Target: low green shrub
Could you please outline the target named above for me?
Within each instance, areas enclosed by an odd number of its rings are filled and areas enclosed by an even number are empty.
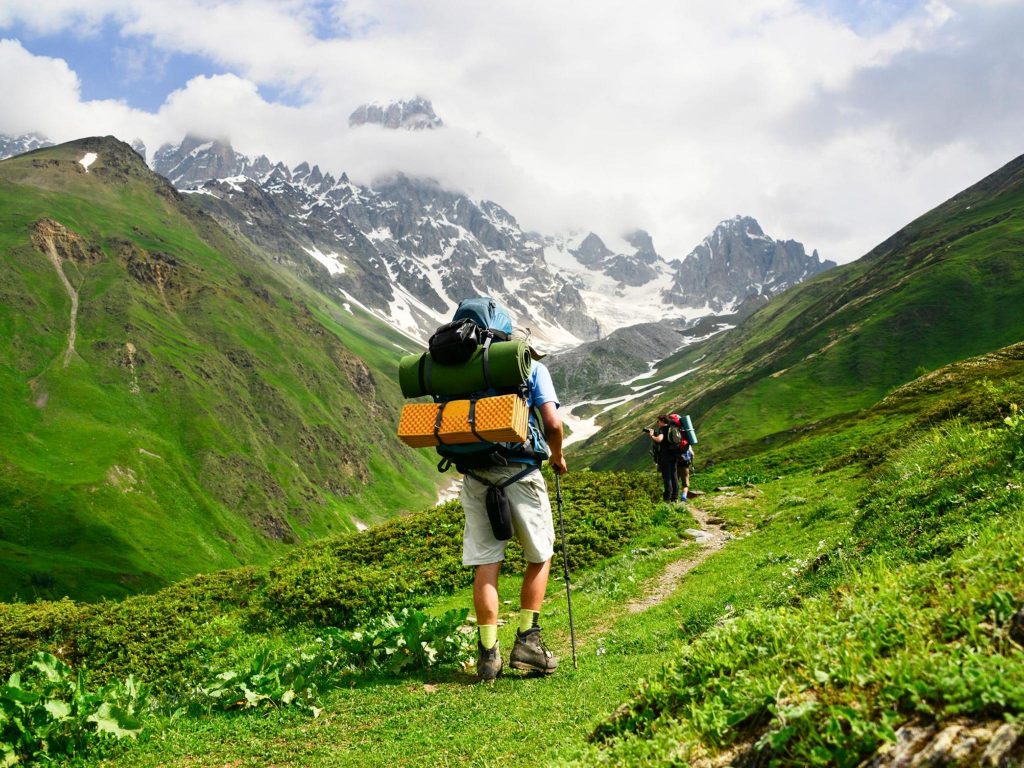
[[[241,620],[241,611],[264,576],[254,568],[242,568],[197,576],[149,595],[140,595],[117,602],[80,605],[67,600],[54,603],[0,604],[0,674],[8,675],[29,664],[38,649],[50,652],[75,668],[84,668],[99,682],[132,675],[155,685],[156,689],[180,689],[200,668],[230,628],[218,627],[225,616],[234,614],[236,626]]]
[[[37,649],[43,648],[76,667],[87,668],[100,682],[131,674],[151,684],[157,692],[171,694],[185,690],[217,663],[224,640],[240,632],[278,631],[290,627],[354,629],[383,614],[420,609],[438,597],[471,584],[473,571],[461,564],[462,510],[455,501],[362,531],[331,538],[295,550],[268,569],[243,568],[193,577],[151,595],[141,595],[118,602],[84,605],[68,602],[0,605],[0,674],[9,674],[28,663]],[[625,550],[651,526],[658,512],[654,502],[661,488],[654,473],[583,473],[561,478],[568,557],[573,571]],[[513,541],[505,558],[509,570],[523,568],[521,549]],[[554,483],[549,473],[548,486],[554,496]]]
[[[177,710],[191,713],[265,708],[296,707],[309,712],[315,717],[320,714],[320,694],[337,686],[342,679],[353,676],[353,669],[343,649],[340,631],[332,630],[323,633],[312,642],[302,647],[284,647],[267,643],[253,653],[246,664],[237,668],[208,667],[206,680],[193,688],[185,705]]]
[[[77,657],[76,643],[81,634],[82,627],[96,611],[98,606],[73,602],[66,598],[59,601],[28,603],[0,603],[0,677],[4,678],[30,664],[39,648],[46,648],[61,658],[73,660]]]
[[[382,613],[407,608],[421,608],[436,596],[451,593],[472,583],[472,570],[461,565],[463,514],[458,502],[449,502],[433,509],[385,523],[364,532],[327,540],[293,552],[269,571],[263,591],[257,596],[252,616],[265,625],[307,623],[322,626],[352,627]],[[568,557],[571,569],[583,568],[620,551],[650,526],[656,512],[654,503],[658,490],[654,473],[587,473],[566,476],[561,482]],[[523,568],[521,549],[514,542],[510,544],[505,563],[509,571]],[[548,476],[549,492],[554,492],[554,481]]]
[[[365,531],[325,540],[291,553],[269,570],[265,588],[259,595],[252,615],[257,622],[268,626],[305,623],[321,626],[353,627],[375,615],[398,610],[403,606],[422,607],[433,595],[449,593],[468,584],[473,574],[461,565],[462,510],[458,502],[449,502],[436,508],[393,520]]]

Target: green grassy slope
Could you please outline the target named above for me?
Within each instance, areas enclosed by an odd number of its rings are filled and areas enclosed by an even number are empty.
[[[888,743],[899,726],[995,725],[1024,716],[1024,635],[1012,617],[1024,615],[1024,421],[1010,406],[1024,400],[1024,343],[930,373],[850,420],[822,425],[756,456],[726,461],[696,479],[708,493],[696,501],[734,537],[643,611],[629,605],[655,590],[667,568],[697,555],[694,543],[679,547],[683,528],[693,525],[686,512],[650,502],[658,490],[653,474],[578,473],[564,478],[567,539],[572,560],[579,670],[572,669],[563,582],[552,580],[543,612],[544,632],[564,664],[552,678],[536,679],[509,673],[490,686],[475,685],[463,669],[450,666],[407,674],[353,669],[318,697],[320,717],[267,704],[251,713],[171,715],[200,681],[225,670],[245,669],[268,649],[285,654],[312,647],[327,622],[351,626],[402,604],[424,606],[433,614],[470,602],[469,571],[458,566],[459,509],[453,504],[296,550],[269,569],[247,569],[193,579],[158,593],[100,607],[61,603],[0,607],[0,644],[23,663],[31,647],[49,647],[100,676],[134,673],[163,689],[162,710],[149,716],[149,739],[112,745],[80,761],[89,765],[192,766],[287,764],[325,766],[500,764],[521,761],[526,743],[534,765],[668,766],[731,755],[735,765],[857,765]],[[503,597],[515,596],[521,562],[515,557],[501,586]],[[511,643],[511,624],[499,630],[506,655]],[[502,619],[515,620],[515,601],[502,606]]]
[[[197,572],[268,560],[296,542],[354,528],[353,515],[370,523],[423,504],[435,494],[430,458],[402,447],[392,435],[402,399],[392,379],[402,339],[368,319],[347,313],[257,260],[147,168],[129,147],[109,138],[82,140],[0,162],[0,475],[0,598],[70,595],[88,600],[150,590]],[[79,301],[74,352],[66,360],[72,300],[50,258],[50,246]],[[87,171],[78,161],[89,151],[99,155]]]
[[[756,528],[767,530],[783,522],[793,534],[832,519],[832,528],[815,548],[798,557],[778,550],[751,554],[755,570],[780,561],[788,585],[759,608],[689,633],[667,665],[638,687],[629,701],[592,730],[593,744],[579,764],[668,765],[722,756],[734,765],[855,766],[895,743],[898,728],[984,727],[990,735],[1005,722],[1019,721],[1024,711],[1024,475],[1024,420],[1014,405],[1024,399],[1024,343],[944,369],[903,388],[879,407],[864,412],[842,432],[845,456],[828,449],[840,444],[817,434],[783,449],[731,464],[753,474],[800,462],[793,450],[805,441],[820,463],[816,470],[790,473],[744,494],[755,518],[771,512]],[[932,755],[932,765],[1018,765],[1024,758],[1024,737],[1002,763],[981,761],[987,742],[964,746],[963,735]],[[713,503],[735,509],[736,494],[728,493]],[[785,491],[771,499],[769,488],[786,485]],[[842,477],[848,468],[859,468],[858,477]],[[859,486],[854,499],[842,495]],[[949,756],[955,744],[961,757]]]
[[[637,465],[645,459],[635,437],[638,419],[649,423],[657,412],[670,410],[690,413],[699,427],[705,456],[751,451],[780,433],[871,406],[897,386],[948,363],[1024,339],[1024,238],[1024,158],[1020,158],[907,226],[857,262],[826,272],[774,299],[731,332],[682,351],[659,366],[658,377],[697,368],[695,372],[667,386],[659,396],[639,409],[633,403],[601,418],[608,426],[578,452],[594,468]]]

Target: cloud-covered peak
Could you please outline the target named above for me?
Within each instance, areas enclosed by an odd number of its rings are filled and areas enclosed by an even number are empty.
[[[435,114],[430,100],[418,97],[410,100],[403,100],[384,105],[374,103],[361,105],[349,116],[349,125],[353,127],[369,124],[377,124],[390,129],[419,130],[430,130],[444,126],[443,121]]]

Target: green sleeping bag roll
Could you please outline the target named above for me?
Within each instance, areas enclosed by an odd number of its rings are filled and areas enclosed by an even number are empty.
[[[431,395],[450,397],[470,394],[491,387],[499,388],[517,386],[526,380],[530,374],[532,361],[528,344],[524,341],[495,342],[490,345],[488,355],[489,382],[485,379],[483,365],[483,347],[478,347],[468,362],[458,365],[448,366],[433,362],[427,353],[402,356],[399,365],[399,379],[403,396],[409,398]]]
[[[691,419],[689,415],[684,415],[682,418],[682,425],[686,435],[687,439],[691,445],[696,445],[698,441]]]

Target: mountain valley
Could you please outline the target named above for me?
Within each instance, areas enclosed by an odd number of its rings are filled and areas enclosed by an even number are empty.
[[[1024,757],[1024,570],[1023,297],[1024,157],[1018,158],[898,231],[857,262],[831,268],[797,244],[774,242],[748,217],[726,221],[694,251],[699,271],[672,271],[641,232],[631,235],[632,258],[619,259],[594,236],[548,240],[522,231],[505,211],[403,176],[370,190],[305,169],[281,170],[276,181],[242,175],[197,181],[182,193],[146,166],[137,148],[107,136],[36,149],[0,162],[0,329],[5,339],[0,365],[0,576],[9,603],[0,603],[0,712],[32,710],[35,725],[12,736],[11,720],[0,720],[0,761],[40,760],[60,733],[81,729],[64,753],[81,765],[355,765],[518,760],[523,729],[542,734],[534,758],[544,765],[896,766],[917,763],[1013,766]],[[543,682],[508,673],[488,686],[472,685],[472,575],[458,560],[463,518],[458,501],[433,506],[439,480],[431,453],[404,448],[393,434],[401,401],[394,366],[451,307],[451,297],[486,279],[489,292],[522,290],[517,315],[541,318],[535,331],[559,351],[548,358],[575,430],[568,440],[571,472],[555,487],[566,573],[553,579],[544,603],[545,635],[563,661],[558,673]],[[666,410],[691,414],[700,434],[690,506],[663,504],[640,428]],[[651,321],[617,324],[608,297],[636,301],[658,285]],[[714,287],[694,314],[665,298],[685,275],[689,291]],[[525,275],[556,268],[565,301]],[[518,615],[511,603],[502,607],[501,643],[510,644]],[[508,717],[478,717],[499,695]],[[571,590],[577,624],[566,614],[564,590]],[[744,269],[724,270],[719,260],[741,259]],[[77,712],[63,700],[97,703]]]

